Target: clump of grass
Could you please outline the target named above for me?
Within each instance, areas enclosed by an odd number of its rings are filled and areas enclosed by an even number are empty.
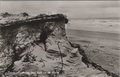
[[[100,46],[100,48],[104,48],[106,46]]]

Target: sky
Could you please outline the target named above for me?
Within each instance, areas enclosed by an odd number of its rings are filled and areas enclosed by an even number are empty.
[[[120,1],[0,1],[0,13],[5,12],[13,13],[17,13],[26,12],[32,15],[36,15],[42,13],[47,13],[51,14],[56,13],[61,13],[65,14],[70,18],[115,18],[120,17]]]

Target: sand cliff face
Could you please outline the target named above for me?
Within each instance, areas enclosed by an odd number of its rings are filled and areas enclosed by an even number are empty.
[[[0,20],[0,53],[0,72],[1,74],[5,74],[9,72],[39,72],[43,71],[48,72],[55,71],[59,72],[59,75],[61,77],[108,77],[114,76],[113,77],[117,77],[117,75],[114,75],[105,70],[93,63],[88,60],[86,54],[85,56],[84,50],[81,49],[80,46],[71,43],[67,38],[65,30],[65,24],[67,24],[68,20],[65,16],[61,14],[51,15],[41,15],[34,17],[30,17],[27,13],[23,13],[16,15],[5,13],[6,14],[2,14]],[[46,74],[48,75],[43,75],[43,77],[50,77],[50,75]],[[57,77],[58,75],[52,75],[51,77]],[[13,75],[12,74],[11,77],[13,77]],[[9,76],[7,77],[10,77],[10,74]],[[38,76],[41,77],[41,75]],[[107,75],[109,74],[110,76]]]

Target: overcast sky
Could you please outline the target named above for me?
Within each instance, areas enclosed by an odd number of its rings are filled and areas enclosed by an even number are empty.
[[[42,13],[62,13],[66,14],[69,18],[98,18],[115,17],[120,17],[120,1],[0,1],[0,12],[5,12],[16,13],[27,12],[32,15],[34,15]]]

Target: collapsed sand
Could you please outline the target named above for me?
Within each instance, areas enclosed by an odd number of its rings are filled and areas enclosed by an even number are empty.
[[[5,75],[8,77],[18,76],[22,77],[26,77],[26,76],[30,77],[31,74],[29,73],[24,74],[24,76],[19,73],[26,72],[34,72],[37,74],[37,72],[46,72],[46,74],[42,75],[43,74],[37,75],[38,77],[44,76],[42,77],[58,77],[56,76],[63,77],[118,77],[118,76],[104,69],[96,64],[89,61],[83,50],[79,45],[71,43],[67,38],[65,28],[65,24],[67,24],[68,20],[65,16],[61,14],[49,15],[42,14],[38,16],[34,17],[30,17],[28,14],[24,13],[17,15],[5,13],[1,15],[0,24],[0,32],[1,37],[0,56],[0,70],[1,75]],[[47,72],[57,72],[59,73],[52,74]],[[15,72],[16,74],[14,75],[9,72]],[[35,77],[37,77],[36,76],[32,76]]]

